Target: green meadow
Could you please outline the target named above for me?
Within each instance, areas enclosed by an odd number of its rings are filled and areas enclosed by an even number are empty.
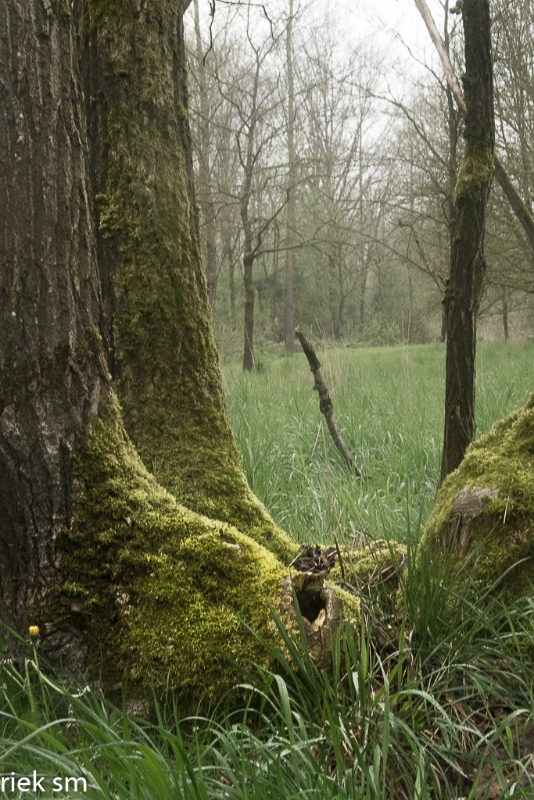
[[[365,476],[360,480],[350,474],[333,444],[322,417],[307,360],[300,351],[288,358],[259,353],[255,374],[242,373],[239,361],[227,361],[223,367],[230,417],[249,483],[279,524],[302,542],[332,542],[332,533],[349,539],[365,530],[379,538],[405,539],[407,529],[424,522],[430,512],[439,476],[443,430],[445,346],[441,344],[379,348],[331,348],[318,344],[316,350],[334,404],[337,426]],[[525,403],[534,386],[534,343],[510,344],[481,341],[478,348],[477,373],[477,433],[487,432],[496,420]]]
[[[265,800],[490,800],[533,796],[534,688],[534,598],[528,597],[509,608],[498,604],[498,587],[488,587],[475,602],[456,597],[461,613],[451,625],[441,615],[451,591],[424,562],[417,582],[398,569],[401,598],[394,609],[372,592],[363,592],[360,624],[343,623],[335,642],[331,674],[320,672],[307,653],[303,635],[289,634],[272,610],[284,646],[275,652],[277,671],[245,674],[238,692],[186,719],[170,695],[152,709],[115,708],[93,687],[66,688],[42,665],[36,645],[28,638],[26,663],[12,663],[8,653],[0,653],[0,798],[85,798],[104,800]],[[362,480],[350,475],[324,429],[305,356],[259,355],[257,372],[243,376],[237,361],[227,360],[223,366],[230,414],[248,480],[279,523],[302,542],[332,542],[334,534],[348,546],[366,536],[407,541],[409,562],[415,557],[419,533],[432,505],[439,469],[443,414],[444,347],[436,345],[382,349],[318,349],[340,429],[364,473]],[[534,344],[509,345],[480,342],[478,365],[478,425],[480,434],[510,410],[524,403],[533,387]]]

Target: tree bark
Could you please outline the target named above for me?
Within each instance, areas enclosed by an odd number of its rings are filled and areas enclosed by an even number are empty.
[[[475,437],[475,372],[477,316],[485,279],[484,240],[485,214],[493,172],[494,133],[492,64],[491,53],[489,0],[464,0],[462,10],[465,40],[466,70],[463,82],[467,110],[465,124],[465,152],[456,182],[455,197],[456,214],[450,272],[446,288],[444,301],[447,317],[447,336],[444,444],[440,482],[461,463],[467,447]]]
[[[254,257],[250,249],[246,249],[243,260],[243,266],[244,268],[243,277],[245,292],[244,325],[244,343],[243,370],[251,372],[254,368],[254,357],[253,353],[254,343],[253,339],[254,333],[254,311],[255,299],[253,281],[253,271]],[[247,242],[249,238],[245,229],[245,248],[247,248]],[[250,227],[249,223],[246,227]]]
[[[200,99],[200,140],[198,150],[199,157],[198,186],[198,195],[204,223],[205,239],[205,269],[209,299],[212,312],[215,312],[217,289],[216,224],[216,214],[213,196],[210,169],[210,157],[211,135],[210,107],[199,20],[198,0],[195,0],[194,7],[197,64]]]
[[[294,235],[296,223],[295,194],[295,159],[294,126],[295,118],[293,61],[292,46],[293,0],[289,1],[289,15],[287,27],[286,46],[286,54],[288,89],[288,121],[287,138],[288,168],[286,250],[286,279],[285,302],[285,350],[293,353],[295,336],[294,331],[294,299],[293,295],[294,283]]]
[[[61,3],[56,14],[36,0],[5,0],[0,6],[0,548],[0,583],[3,619],[24,629],[53,582],[61,578],[62,564],[56,541],[57,533],[71,525],[74,512],[73,477],[75,446],[99,414],[100,401],[109,391],[109,378],[99,331],[102,309],[86,170],[86,136],[76,73],[77,53],[69,3]],[[77,640],[72,631],[48,628],[50,647],[66,650]]]
[[[263,541],[281,533],[246,484],[226,411],[204,274],[202,269],[192,176],[192,151],[188,120],[182,21],[173,0],[148,0],[142,8],[120,16],[92,0],[84,0],[85,90],[91,120],[90,148],[99,214],[99,250],[106,268],[105,290],[114,292],[112,325],[116,379],[126,428],[147,468],[179,501],[193,511],[240,526]]]
[[[148,0],[140,5],[82,0],[72,9],[69,1],[7,0],[0,7],[0,445],[0,602],[3,620],[24,636],[29,624],[40,626],[43,652],[57,664],[102,680],[106,689],[120,691],[124,680],[137,697],[174,689],[186,705],[204,694],[216,699],[237,680],[220,650],[246,665],[265,660],[234,613],[272,639],[270,606],[279,603],[284,559],[291,560],[298,548],[274,523],[247,487],[226,415],[199,249],[192,186],[181,17],[174,0]],[[84,46],[86,102],[90,117],[92,172],[98,185],[99,253],[106,254],[100,283],[92,217],[85,117],[77,70],[77,40]],[[113,330],[118,383],[129,430],[148,463],[190,508],[180,504],[145,468],[123,426],[121,409],[111,388],[101,332]],[[114,295],[104,322],[101,299],[101,283]],[[82,20],[81,37],[73,22]]]
[[[257,58],[253,81],[251,110],[246,139],[247,146],[245,159],[243,164],[244,178],[240,202],[240,213],[243,229],[244,238],[243,251],[243,276],[245,295],[244,322],[244,343],[243,370],[251,372],[254,368],[253,343],[254,327],[254,307],[255,301],[253,281],[253,268],[255,257],[253,245],[252,225],[249,214],[249,209],[252,193],[252,185],[255,159],[254,152],[254,145],[257,120],[257,103],[261,61]]]

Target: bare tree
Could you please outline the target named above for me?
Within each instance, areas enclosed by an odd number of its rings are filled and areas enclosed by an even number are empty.
[[[287,178],[287,192],[286,259],[285,310],[285,347],[288,352],[294,352],[294,302],[293,298],[294,284],[294,274],[296,211],[295,189],[296,183],[295,154],[295,96],[293,66],[292,37],[294,9],[294,0],[289,0],[289,13],[286,32],[286,54],[288,109],[287,132],[288,171]]]
[[[200,27],[198,0],[194,0],[195,52],[195,69],[191,73],[197,78],[199,105],[196,128],[198,161],[197,194],[203,218],[203,240],[205,244],[205,267],[210,304],[213,312],[216,306],[217,282],[218,275],[216,245],[216,207],[213,192],[211,169],[212,141],[212,134],[213,124],[212,119],[214,99],[213,94],[213,85],[209,87],[208,72],[205,62],[205,49],[202,41]]]
[[[486,266],[484,254],[485,214],[493,172],[494,141],[493,76],[491,49],[489,0],[464,0],[462,10],[465,40],[465,56],[466,68],[463,82],[466,105],[465,134],[465,151],[459,171],[455,191],[456,214],[450,272],[445,297],[445,305],[447,316],[447,338],[444,443],[440,482],[461,463],[468,445],[475,437],[475,367],[477,316],[483,289]]]

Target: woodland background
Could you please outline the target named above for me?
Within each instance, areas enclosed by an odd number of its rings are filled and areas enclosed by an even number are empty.
[[[201,212],[201,236],[217,339],[223,355],[243,347],[243,329],[253,351],[252,316],[257,344],[293,350],[293,324],[299,324],[319,338],[374,345],[429,342],[445,339],[441,305],[448,271],[456,173],[463,154],[462,121],[436,58],[401,37],[352,32],[345,14],[317,5],[291,2],[278,10],[219,4],[213,17],[195,0],[186,15],[191,122],[195,155],[196,196]],[[532,208],[534,185],[534,96],[532,3],[528,0],[497,0],[491,8],[495,90],[496,148],[527,207]],[[488,209],[485,250],[487,273],[479,320],[479,334],[505,339],[530,337],[534,322],[532,251],[500,187],[494,182]],[[461,18],[447,1],[432,8],[457,75],[463,73]],[[419,17],[415,7],[405,10],[405,17]],[[254,366],[249,353],[244,366]]]

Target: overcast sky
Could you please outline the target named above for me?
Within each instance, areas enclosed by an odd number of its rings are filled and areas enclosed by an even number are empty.
[[[440,76],[441,67],[425,26],[414,0],[334,0],[294,0],[295,11],[301,9],[301,24],[314,18],[321,22],[327,14],[331,17],[339,34],[340,48],[357,49],[360,42],[381,57],[382,70],[390,90],[399,100],[403,94],[403,85],[408,91],[412,82],[417,83],[425,64],[431,64]],[[281,20],[289,9],[289,0],[252,0],[259,18],[263,18],[261,7],[265,6],[272,18]],[[439,29],[443,29],[443,10],[441,0],[426,0]],[[209,0],[199,0],[205,36],[208,37],[208,23]],[[226,12],[231,12],[231,2],[216,4],[216,29],[218,20],[222,23]],[[245,1],[241,0],[242,8],[235,17],[233,24],[239,24],[239,17],[245,18]],[[191,5],[187,24],[191,25],[193,5]],[[460,21],[460,17],[451,17],[451,23]]]

